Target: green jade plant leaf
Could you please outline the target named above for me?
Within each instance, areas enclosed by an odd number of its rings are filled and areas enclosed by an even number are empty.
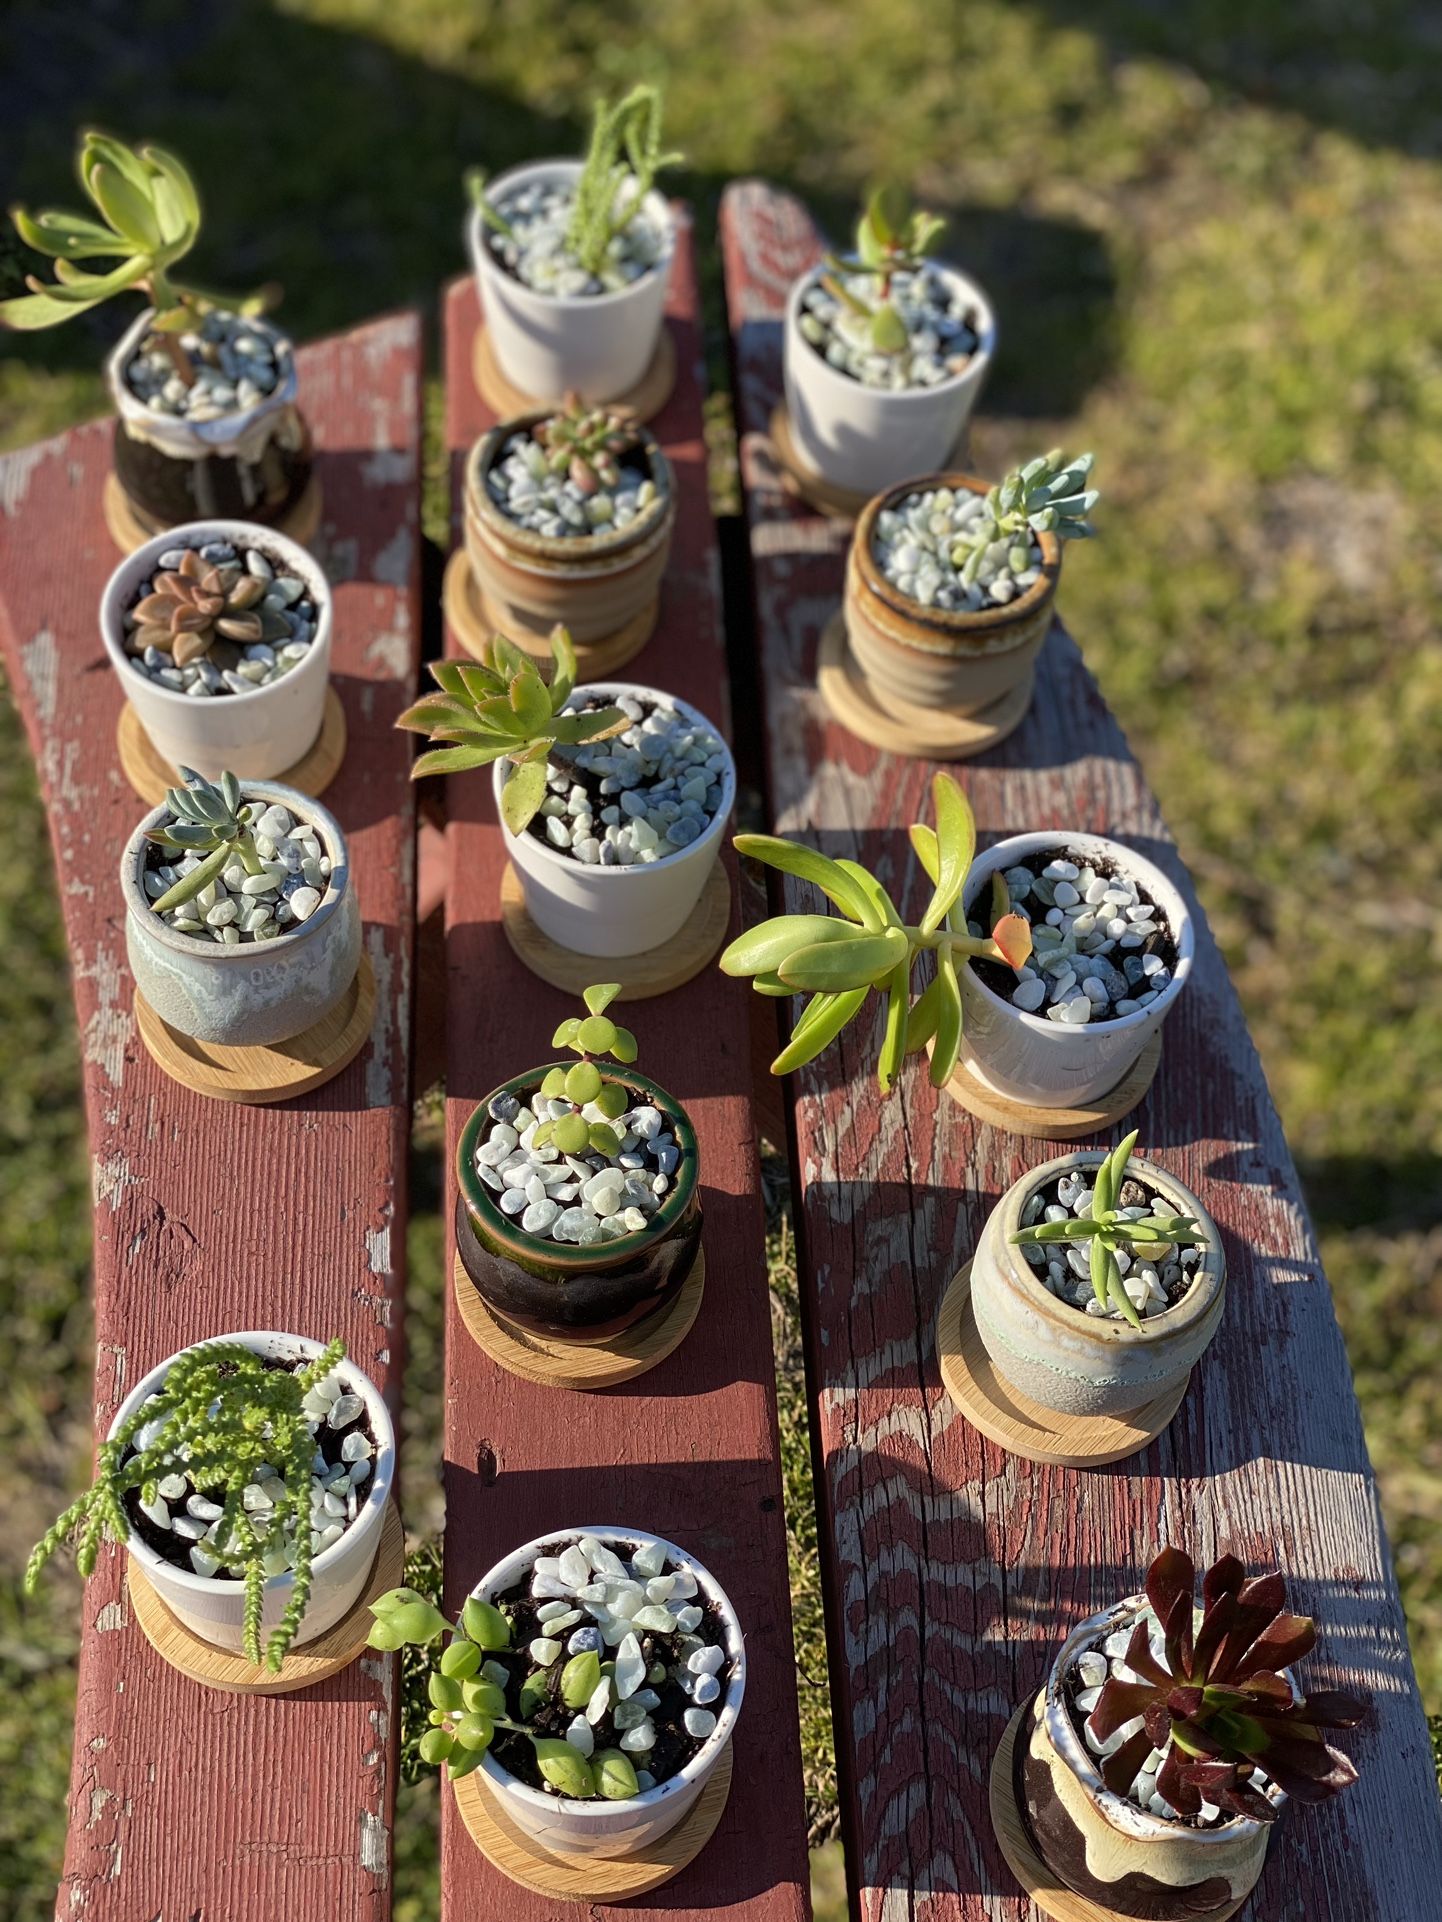
[[[549,636],[554,668],[549,687],[530,658],[502,634],[493,635],[481,662],[442,661],[429,669],[438,686],[399,717],[396,726],[447,744],[417,756],[411,778],[462,772],[507,758],[514,764],[503,788],[501,806],[506,824],[515,835],[523,833],[546,797],[548,755],[555,745],[577,745],[623,732],[632,722],[614,705],[585,713],[562,712],[574,688],[578,662],[568,632],[558,625]]]
[[[173,886],[150,904],[153,911],[161,914],[193,898],[237,856],[250,876],[264,873],[264,864],[256,848],[252,824],[262,811],[257,805],[242,802],[240,783],[232,772],[223,773],[219,784],[213,784],[186,767],[178,769],[186,786],[167,789],[167,802],[173,819],[163,826],[146,831],[147,840],[174,856],[201,855],[199,865],[176,881]]]
[[[886,185],[873,191],[856,229],[856,245],[853,255],[826,255],[827,272],[819,283],[846,308],[867,321],[870,346],[881,354],[904,352],[909,342],[905,321],[892,299],[892,278],[900,271],[914,272],[922,268],[947,223],[939,216],[912,208],[905,192]],[[871,276],[877,299],[869,301],[842,277]]]
[[[937,826],[915,823],[909,831],[913,848],[934,889],[919,925],[906,924],[883,885],[862,866],[785,840],[753,834],[734,837],[737,851],[818,886],[841,914],[789,914],[769,919],[739,936],[722,954],[719,965],[728,974],[750,978],[756,992],[776,997],[806,992],[810,997],[772,1071],[784,1075],[816,1058],[862,1009],[874,988],[882,995],[884,1021],[876,1077],[882,1095],[889,1094],[906,1058],[932,1042],[930,1081],[941,1088],[954,1070],[963,1034],[957,963],[975,955],[1019,968],[1031,954],[1031,924],[1012,910],[1004,879],[992,888],[990,937],[971,936],[960,908],[960,896],[975,850],[975,824],[966,795],[952,776],[939,772],[931,784]],[[924,952],[935,956],[935,974],[913,1002],[912,982],[916,961]]]
[[[532,1141],[535,1148],[551,1142],[564,1154],[580,1154],[590,1149],[610,1157],[619,1152],[620,1140],[610,1123],[625,1113],[630,1104],[630,1093],[622,1083],[603,1076],[594,1059],[608,1057],[625,1066],[635,1063],[638,1051],[634,1034],[614,1023],[604,1012],[620,991],[620,983],[593,984],[582,993],[587,1015],[562,1021],[553,1036],[552,1046],[567,1048],[581,1058],[568,1069],[552,1068],[541,1083],[541,1094],[551,1100],[565,1100],[571,1104],[572,1112],[538,1122]],[[588,1119],[581,1111],[588,1106],[600,1112],[604,1120]]]

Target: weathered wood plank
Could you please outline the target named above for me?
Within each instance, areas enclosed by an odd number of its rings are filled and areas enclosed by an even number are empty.
[[[741,1907],[758,1922],[792,1922],[806,1912],[805,1837],[759,1182],[749,1098],[747,1009],[734,987],[711,969],[677,991],[634,1006],[641,1065],[689,1107],[702,1143],[708,1281],[700,1316],[688,1339],[663,1365],[620,1391],[575,1396],[526,1384],[500,1370],[471,1343],[451,1302],[447,1330],[447,1601],[453,1606],[503,1551],[548,1528],[578,1523],[636,1523],[692,1547],[727,1586],[747,1631],[749,1673],[734,1786],[720,1830],[694,1866],[638,1905],[606,1910],[618,1918],[656,1909],[701,1916]],[[451,780],[447,1073],[451,1145],[472,1106],[518,1067],[548,1059],[551,1031],[573,1004],[514,962],[498,923],[498,894],[503,854],[486,775]],[[680,513],[657,633],[625,674],[693,701],[722,729],[729,727],[720,629],[715,536],[707,504],[695,287],[687,222],[672,280],[670,311],[680,370],[675,396],[652,427],[670,459],[680,493]],[[555,1904],[515,1889],[485,1863],[459,1823],[447,1793],[442,1836],[443,1910],[448,1922],[489,1922],[502,1912],[517,1922],[554,1916]],[[471,347],[478,312],[470,285],[456,285],[447,300],[448,439],[456,478],[464,450],[491,420],[470,381]]]
[[[302,350],[301,381],[326,496],[322,556],[335,588],[334,671],[350,728],[347,761],[326,799],[346,828],[379,995],[373,1040],[342,1077],[298,1104],[240,1109],[194,1097],[159,1073],[135,1033],[117,874],[122,846],[144,809],[123,780],[113,747],[121,690],[106,665],[95,616],[102,585],[117,558],[100,519],[100,489],[109,464],[110,425],[100,422],[0,461],[0,629],[6,665],[42,775],[72,962],[95,1179],[96,1426],[103,1431],[129,1385],[160,1358],[197,1338],[268,1325],[347,1340],[352,1355],[394,1398],[398,1379],[409,1094],[414,825],[408,746],[391,726],[414,686],[419,616],[418,480],[420,325],[405,313]],[[90,1921],[281,1916],[381,1919],[389,1914],[390,1822],[394,1796],[393,1662],[370,1658],[302,1697],[265,1699],[208,1694],[167,1668],[129,1619],[120,1550],[108,1550],[86,1591],[68,1848],[57,1913]]]
[[[854,1900],[867,1918],[1033,1915],[1006,1872],[984,1811],[987,1766],[1011,1709],[1037,1681],[1070,1623],[1127,1591],[1162,1541],[1187,1538],[1202,1557],[1224,1544],[1257,1565],[1279,1560],[1325,1626],[1321,1660],[1376,1691],[1376,1720],[1350,1742],[1363,1780],[1326,1811],[1290,1814],[1249,1911],[1260,1922],[1422,1921],[1438,1914],[1442,1829],[1421,1709],[1347,1363],[1298,1183],[1239,1005],[1154,800],[1070,637],[1058,626],[1046,644],[1033,714],[1003,748],[961,770],[984,836],[1056,825],[1116,834],[1140,847],[1186,889],[1198,922],[1197,970],[1168,1026],[1161,1072],[1139,1115],[1144,1146],[1199,1191],[1225,1232],[1232,1277],[1227,1319],[1172,1428],[1145,1455],[1098,1474],[1034,1467],[1006,1458],[957,1415],[940,1388],[933,1343],[937,1303],[1002,1189],[1050,1150],[987,1130],[913,1074],[889,1104],[876,1099],[855,1037],[793,1083],[803,1217],[808,1349],[825,1463],[833,1664]],[[846,533],[795,508],[779,488],[764,429],[780,385],[781,318],[788,284],[816,258],[820,244],[803,207],[759,182],[727,190],[722,228],[776,827],[867,863],[894,889],[909,870],[904,826],[923,811],[931,767],[879,755],[831,725],[813,689],[816,637],[840,599]]]

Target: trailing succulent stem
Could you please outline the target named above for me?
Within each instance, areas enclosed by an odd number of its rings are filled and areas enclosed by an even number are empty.
[[[625,1085],[602,1075],[593,1058],[607,1056],[627,1066],[637,1059],[637,1043],[630,1031],[617,1025],[603,1012],[620,991],[619,983],[591,985],[582,994],[588,1014],[563,1021],[553,1036],[552,1046],[567,1048],[582,1058],[568,1069],[552,1068],[542,1082],[541,1094],[551,1101],[566,1100],[573,1111],[537,1123],[531,1142],[536,1149],[551,1141],[564,1154],[577,1155],[590,1150],[611,1157],[617,1154],[621,1143],[611,1123],[627,1111],[631,1097]],[[588,1105],[598,1110],[603,1120],[588,1120],[581,1111]]]
[[[502,792],[501,809],[508,828],[519,836],[535,815],[546,795],[548,755],[556,744],[575,745],[620,733],[632,724],[614,705],[591,712],[563,713],[574,688],[577,664],[569,633],[557,625],[549,638],[555,668],[549,687],[530,658],[503,635],[493,635],[481,662],[443,661],[430,666],[439,691],[427,694],[397,719],[396,725],[445,744],[417,757],[411,778],[464,771],[507,758],[514,764]]]
[[[1140,1315],[1126,1293],[1116,1255],[1121,1252],[1154,1262],[1165,1258],[1179,1241],[1205,1247],[1209,1237],[1194,1218],[1182,1215],[1153,1213],[1144,1205],[1119,1206],[1127,1164],[1140,1131],[1134,1130],[1109,1152],[1096,1171],[1089,1214],[1033,1224],[1011,1234],[1010,1241],[1017,1245],[1088,1244],[1093,1291],[1102,1308],[1116,1307],[1135,1327],[1142,1327]]]
[[[616,488],[621,480],[618,459],[641,444],[636,420],[625,412],[586,405],[576,393],[567,394],[564,407],[532,429],[532,438],[543,450],[550,473],[567,477],[583,496],[595,495],[602,486]]]
[[[852,256],[827,255],[828,272],[820,282],[830,294],[853,313],[867,321],[870,346],[879,353],[900,353],[909,345],[906,324],[892,297],[892,281],[897,272],[916,272],[926,264],[927,257],[945,227],[945,220],[928,212],[912,209],[905,193],[895,187],[880,187],[873,192],[856,228],[856,249]],[[857,276],[869,276],[876,295],[872,301],[848,282]]]
[[[962,1012],[956,964],[975,955],[1020,968],[1031,952],[1031,926],[1012,909],[1004,881],[992,893],[990,938],[971,936],[959,900],[975,849],[975,823],[965,794],[953,777],[939,772],[931,785],[937,826],[915,823],[910,831],[911,844],[934,889],[919,925],[906,924],[880,881],[853,860],[831,859],[810,848],[769,836],[737,835],[737,851],[820,887],[841,915],[791,914],[775,917],[740,935],[723,953],[719,964],[726,973],[750,978],[756,992],[779,997],[804,992],[811,996],[771,1072],[784,1075],[816,1058],[860,1011],[874,988],[882,994],[884,1021],[877,1075],[880,1091],[889,1093],[906,1057],[932,1043],[930,1078],[940,1088],[954,1071],[961,1043]],[[912,969],[923,952],[935,956],[935,973],[913,1002]]]
[[[256,805],[242,802],[240,784],[232,772],[223,773],[219,784],[213,784],[184,766],[179,771],[186,786],[166,790],[172,821],[147,831],[146,840],[176,856],[200,856],[199,864],[149,905],[155,913],[165,913],[199,894],[236,857],[250,875],[260,875],[265,869],[255,845],[252,823],[261,811]]]

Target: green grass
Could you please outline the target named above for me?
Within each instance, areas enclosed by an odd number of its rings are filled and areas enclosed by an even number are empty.
[[[288,322],[303,336],[415,299],[461,268],[459,169],[577,145],[591,86],[642,70],[668,85],[671,135],[690,152],[713,380],[725,380],[713,210],[728,173],[763,171],[798,186],[836,224],[871,175],[901,176],[953,213],[952,246],[997,297],[1004,343],[975,445],[986,470],[1057,441],[1097,448],[1106,540],[1068,559],[1064,608],[1156,785],[1231,962],[1312,1201],[1358,1385],[1427,1702],[1442,1712],[1442,1032],[1435,991],[1442,850],[1442,660],[1435,645],[1435,558],[1442,535],[1442,196],[1426,11],[1392,0],[1353,10],[1262,1],[982,1],[947,11],[921,0],[773,7],[751,0],[644,8],[635,0],[315,1],[194,8],[159,0],[84,15],[17,0],[0,21],[9,187],[41,201],[69,200],[70,126],[88,120],[170,141],[195,164],[211,219],[196,275],[237,286],[281,278]],[[62,1833],[74,1589],[21,1613],[19,1558],[82,1471],[90,1384],[87,1175],[62,941],[26,752],[9,712],[0,714],[0,811],[12,853],[0,869],[0,1029],[8,1041],[0,1098],[0,1302],[14,1355],[0,1438],[14,1469],[0,1556],[0,1761],[14,1786],[0,1809],[0,1873],[18,1922],[48,1916]],[[780,1212],[773,1213],[773,1271],[810,1811],[819,1837],[834,1805],[792,1278]],[[0,360],[2,437],[16,445],[98,408],[104,327],[85,322]],[[434,1134],[422,1132],[416,1167],[406,1457],[411,1491],[433,1487],[440,1300]],[[433,1796],[408,1789],[397,1834],[399,1915],[434,1915]],[[709,440],[727,446],[725,401],[712,401]],[[443,536],[443,467],[426,519]],[[258,65],[286,85],[239,84]]]

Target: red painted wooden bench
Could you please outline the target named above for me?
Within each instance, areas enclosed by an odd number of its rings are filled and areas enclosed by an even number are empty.
[[[987,1766],[1013,1708],[1036,1688],[1070,1624],[1129,1593],[1163,1541],[1188,1538],[1201,1558],[1225,1544],[1252,1564],[1282,1563],[1303,1606],[1324,1622],[1320,1657],[1375,1692],[1375,1721],[1349,1741],[1362,1780],[1326,1809],[1290,1815],[1246,1913],[1258,1922],[1429,1922],[1442,1902],[1442,1824],[1421,1707],[1344,1349],[1297,1180],[1240,1008],[1155,801],[1071,639],[1058,624],[1045,645],[1032,713],[1006,744],[961,771],[984,837],[1052,825],[1110,833],[1139,845],[1186,889],[1199,929],[1194,979],[1168,1023],[1161,1072],[1137,1116],[1144,1148],[1198,1191],[1224,1230],[1232,1279],[1224,1325],[1170,1428],[1141,1457],[1097,1473],[1031,1466],[1004,1455],[958,1415],[939,1384],[934,1335],[938,1302],[1002,1189],[1053,1149],[991,1131],[912,1071],[889,1103],[874,1098],[869,1055],[852,1036],[791,1083],[811,1389],[824,1466],[823,1521],[848,1865],[858,1913],[888,1922],[1033,1915],[1001,1858],[986,1811]],[[840,601],[847,530],[796,507],[781,488],[765,429],[780,387],[781,322],[788,285],[821,251],[806,210],[766,185],[748,181],[727,190],[722,230],[775,828],[872,865],[890,888],[909,870],[904,824],[921,817],[931,766],[877,753],[831,723],[813,687],[817,634]],[[815,910],[810,890],[787,884],[786,906]]]
[[[102,1434],[125,1391],[159,1359],[197,1339],[260,1326],[346,1339],[352,1355],[395,1400],[401,1359],[415,835],[409,744],[391,726],[414,688],[419,629],[419,318],[403,313],[302,350],[301,383],[325,492],[322,555],[335,588],[334,678],[348,717],[349,753],[326,799],[347,832],[378,994],[372,1041],[342,1075],[309,1097],[272,1108],[231,1106],[189,1093],[155,1067],[135,1031],[117,877],[121,848],[146,808],[126,784],[113,746],[122,693],[106,662],[96,619],[100,590],[118,558],[100,516],[112,427],[100,421],[0,461],[0,642],[45,790],[72,963],[95,1181],[96,1427]],[[126,1606],[123,1551],[108,1548],[85,1592],[68,1845],[57,1914],[100,1922],[236,1917],[386,1918],[395,1755],[394,1658],[369,1657],[301,1696],[264,1698],[207,1693],[169,1668],[150,1648]]]

